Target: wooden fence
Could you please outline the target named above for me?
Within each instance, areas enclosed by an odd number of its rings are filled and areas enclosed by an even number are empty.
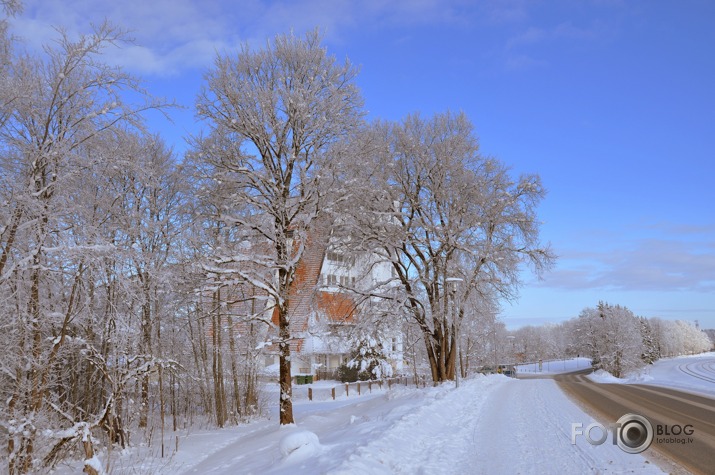
[[[294,386],[293,391],[294,398],[307,394],[307,399],[311,401],[316,400],[334,400],[339,397],[345,397],[358,396],[371,393],[374,391],[382,391],[389,390],[398,386],[405,386],[426,387],[427,383],[426,377],[422,376],[416,379],[411,376],[402,376],[393,378],[345,383],[337,383],[334,385],[317,385],[315,386],[310,384]]]

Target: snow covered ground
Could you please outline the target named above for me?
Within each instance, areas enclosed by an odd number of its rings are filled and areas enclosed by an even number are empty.
[[[576,371],[585,369],[591,367],[591,359],[589,358],[579,357],[581,358],[576,358],[556,360],[548,360],[544,361],[540,364],[537,362],[517,365],[517,374],[536,374],[556,374]]]
[[[297,425],[279,428],[276,416],[236,427],[167,435],[165,459],[159,456],[158,447],[134,447],[121,454],[112,454],[112,474],[317,474],[374,474],[467,473],[482,474],[519,473],[663,473],[641,455],[629,455],[610,443],[596,446],[589,444],[584,437],[577,437],[572,445],[572,423],[581,423],[584,428],[594,421],[563,394],[552,379],[513,379],[499,375],[479,376],[463,381],[458,390],[453,384],[424,388],[395,386],[390,390],[373,385],[372,394],[363,389],[361,397],[352,389],[348,398],[341,389],[333,402],[329,389],[337,383],[324,382],[313,384],[315,401],[307,401],[307,386],[296,386],[294,408]],[[598,382],[642,383],[669,386],[715,396],[715,367],[715,353],[661,360],[644,371],[619,380],[602,373],[592,376]],[[586,368],[589,360],[583,359],[542,363],[542,373],[557,373]],[[519,367],[521,373],[538,373],[538,365]],[[56,474],[71,473],[72,465],[57,470]]]
[[[589,376],[594,381],[604,383],[639,384],[644,384],[668,387],[700,394],[715,398],[715,351],[698,355],[662,359],[645,368],[627,375],[625,378],[617,378],[603,371],[599,371]]]
[[[594,421],[566,398],[552,379],[517,380],[498,375],[479,376],[462,382],[458,390],[451,384],[423,389],[400,387],[333,401],[296,401],[295,406],[296,426],[279,428],[275,418],[232,428],[196,432],[180,439],[178,452],[165,459],[139,456],[133,448],[115,462],[113,473],[170,473],[227,475],[232,474],[427,474],[468,473],[472,474],[615,473],[663,473],[640,455],[631,455],[610,444],[592,446],[582,437],[576,438],[576,446],[571,443],[571,423],[582,423],[584,427]]]

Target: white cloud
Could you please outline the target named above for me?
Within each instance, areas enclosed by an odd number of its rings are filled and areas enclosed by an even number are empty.
[[[37,48],[56,36],[51,26],[61,25],[74,34],[91,32],[90,23],[99,24],[106,19],[130,32],[136,43],[112,51],[109,60],[136,73],[170,75],[186,69],[201,68],[211,65],[216,51],[235,49],[243,42],[262,43],[276,34],[292,30],[299,34],[319,26],[330,40],[340,41],[342,30],[357,28],[361,24],[381,23],[408,25],[463,21],[459,12],[470,4],[462,0],[443,1],[435,0],[399,0],[392,2],[373,0],[361,3],[345,0],[268,1],[250,0],[239,2],[197,2],[189,0],[127,0],[120,2],[99,2],[91,0],[27,0],[24,13],[13,22],[14,31],[25,38],[30,47]]]
[[[658,225],[658,229],[670,231],[658,237],[631,239],[614,237],[610,245],[604,243],[587,251],[564,251],[555,270],[546,276],[539,286],[566,289],[601,289],[635,291],[674,291],[715,292],[715,252],[715,235],[710,227],[694,227],[679,225]],[[683,235],[671,233],[677,229],[688,229],[691,234]],[[581,246],[593,246],[586,238]],[[655,229],[652,225],[644,229]]]

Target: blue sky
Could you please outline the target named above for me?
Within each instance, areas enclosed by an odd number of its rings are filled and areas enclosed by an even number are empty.
[[[191,107],[216,51],[233,51],[244,41],[260,46],[277,33],[322,28],[329,51],[362,67],[358,80],[370,117],[397,120],[414,111],[429,114],[448,109],[465,111],[474,123],[484,154],[499,158],[517,173],[538,172],[550,193],[540,208],[544,237],[560,257],[554,269],[540,281],[525,273],[520,300],[503,305],[502,319],[509,327],[562,321],[603,300],[627,306],[638,315],[699,321],[702,327],[715,328],[715,131],[715,2],[694,0],[672,1],[567,0],[561,1],[372,0],[243,1],[129,0],[118,2],[87,0],[26,0],[24,13],[12,21],[15,34],[24,37],[30,48],[55,36],[50,25],[62,25],[71,32],[88,32],[90,22],[99,23],[106,17],[131,31],[136,44],[108,52],[110,60],[143,77],[150,92],[175,99],[189,108],[173,113],[174,125],[153,117],[151,124],[180,154],[186,148],[182,137],[198,130]]]

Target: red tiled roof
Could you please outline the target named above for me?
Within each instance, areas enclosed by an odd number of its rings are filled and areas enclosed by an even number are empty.
[[[317,309],[329,322],[338,323],[354,323],[357,311],[356,304],[352,297],[345,293],[336,293],[321,291],[317,293],[316,303]]]
[[[288,293],[288,314],[290,318],[291,334],[307,331],[309,318],[314,308],[315,291],[319,281],[326,249],[325,237],[327,233],[320,223],[308,236],[302,256],[296,267],[293,280]],[[300,352],[303,344],[303,338],[293,338],[290,343],[292,352]],[[278,326],[278,308],[273,311],[272,320],[274,324]]]

